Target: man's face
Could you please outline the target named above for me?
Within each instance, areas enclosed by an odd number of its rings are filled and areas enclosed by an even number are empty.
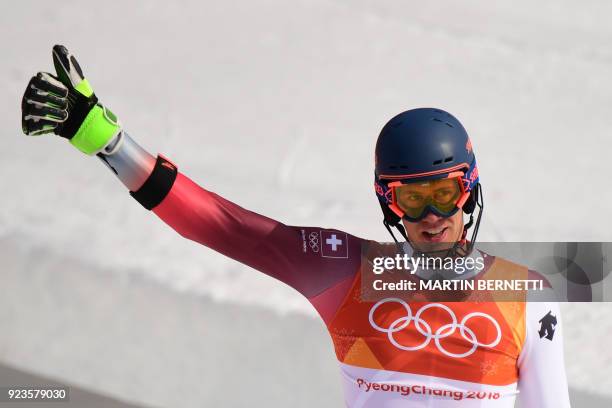
[[[455,243],[460,240],[463,230],[463,212],[460,210],[451,216],[446,218],[441,217],[430,212],[426,217],[417,222],[410,222],[402,220],[408,237],[410,242],[420,250],[425,251],[437,250],[450,247],[441,243]]]

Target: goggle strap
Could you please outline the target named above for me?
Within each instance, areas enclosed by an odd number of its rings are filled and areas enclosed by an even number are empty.
[[[457,171],[461,169],[465,169],[461,172],[469,171],[470,165],[467,163],[462,163],[457,165],[450,168],[442,169],[437,170],[428,172],[407,174],[401,175],[386,175],[382,174],[378,176],[380,179],[393,180],[398,180],[414,178],[420,178],[424,177],[433,176],[446,173],[452,173]]]

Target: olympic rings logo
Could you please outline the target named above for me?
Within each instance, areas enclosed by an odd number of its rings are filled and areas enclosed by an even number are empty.
[[[318,252],[319,250],[319,236],[317,232],[311,232],[309,235],[309,245],[313,251],[314,252]]]
[[[474,353],[478,347],[488,348],[492,348],[498,345],[501,339],[502,334],[500,325],[493,317],[485,313],[479,312],[474,312],[467,314],[458,324],[457,319],[454,313],[448,306],[438,303],[431,303],[424,306],[419,309],[413,317],[411,307],[404,301],[397,298],[389,298],[378,301],[372,308],[369,313],[369,321],[372,327],[376,330],[387,334],[389,340],[393,345],[399,349],[407,351],[416,351],[422,349],[428,345],[433,339],[438,350],[449,357],[460,358],[466,357]],[[406,316],[399,318],[392,322],[388,328],[381,327],[374,320],[374,315],[377,309],[382,305],[389,302],[399,303],[406,310]],[[494,326],[497,332],[497,337],[492,342],[485,344],[478,341],[473,330],[469,328],[466,324],[472,317],[482,317],[488,319]],[[414,346],[406,346],[401,344],[394,338],[394,334],[408,327],[413,320],[416,330],[426,338],[421,344]],[[444,310],[451,318],[452,322],[441,326],[433,333],[431,327],[421,316],[425,311],[432,308],[438,308]],[[452,335],[458,329],[464,340],[471,344],[471,348],[467,351],[463,353],[454,353],[447,350],[441,345],[441,340]]]

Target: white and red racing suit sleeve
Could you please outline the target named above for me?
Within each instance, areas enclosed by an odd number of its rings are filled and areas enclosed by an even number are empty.
[[[565,369],[563,347],[563,327],[559,305],[555,302],[528,302],[526,306],[526,336],[524,345],[518,360],[519,378],[518,386],[519,392],[518,398],[521,408],[565,408],[570,406],[567,381]]]

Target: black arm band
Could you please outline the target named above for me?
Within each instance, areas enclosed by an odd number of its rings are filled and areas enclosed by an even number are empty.
[[[135,192],[130,191],[130,195],[140,203],[144,207],[148,210],[151,210],[161,203],[171,189],[177,176],[177,170],[176,166],[162,156],[158,155],[154,169],[142,186]]]

